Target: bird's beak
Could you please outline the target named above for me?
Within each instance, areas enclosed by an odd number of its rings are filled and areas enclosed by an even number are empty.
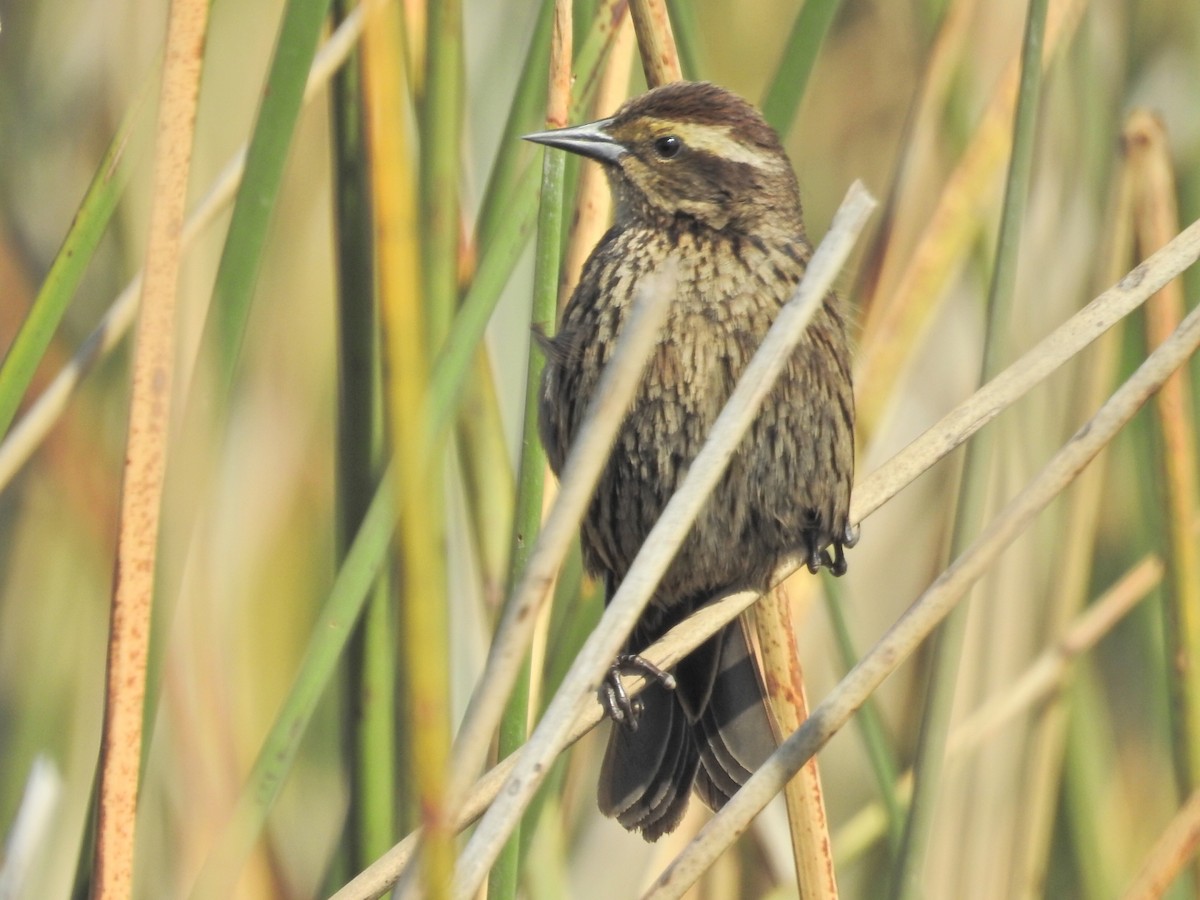
[[[614,163],[626,152],[623,146],[610,135],[607,130],[614,120],[610,118],[582,125],[524,135],[523,139],[572,152],[605,163]]]

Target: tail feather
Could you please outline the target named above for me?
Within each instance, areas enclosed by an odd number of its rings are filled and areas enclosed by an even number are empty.
[[[677,735],[673,735],[662,765],[649,784],[645,797],[645,803],[649,812],[648,820],[658,817],[678,795],[686,796],[686,792],[677,789],[681,783],[688,775],[688,767],[694,767],[693,757],[695,757],[690,740],[685,739],[687,732],[681,729]]]
[[[709,809],[718,810],[722,807],[731,793],[728,786],[718,787],[710,775],[708,766],[701,764],[698,768],[694,782],[693,788],[696,795]]]
[[[672,694],[659,684],[651,684],[640,694],[643,706],[636,731],[614,724],[611,730],[601,770],[597,804],[604,815],[615,818],[627,829],[640,831],[647,840],[654,840],[675,828],[683,816],[699,761],[687,719]]]
[[[763,695],[742,625],[735,621],[676,667],[679,688],[673,693],[656,683],[648,685],[641,695],[643,707],[636,730],[613,725],[600,772],[598,802],[601,812],[652,842],[675,828],[683,817],[693,786],[701,800],[712,809],[719,809],[773,750],[775,745]]]
[[[673,768],[664,768],[650,788],[647,813],[636,826],[647,841],[654,841],[676,828],[686,811],[692,784],[699,769],[699,757],[692,742],[684,730],[676,743],[678,754]]]
[[[706,706],[693,727],[694,737],[700,749],[701,764],[706,776],[704,786],[696,791],[711,809],[719,809],[740,788],[776,748],[762,689],[742,626],[738,621],[727,626],[722,635],[717,674]]]

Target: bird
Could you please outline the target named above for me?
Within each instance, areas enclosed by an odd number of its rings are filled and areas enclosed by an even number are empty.
[[[677,490],[742,372],[806,270],[813,251],[805,230],[797,178],[776,132],[750,103],[714,83],[678,81],[655,88],[626,102],[613,116],[589,123],[526,135],[528,140],[597,161],[607,174],[613,202],[613,224],[590,253],[553,337],[540,336],[546,359],[539,394],[539,432],[550,466],[558,476],[640,286],[671,258],[675,259],[666,319],[581,523],[580,539],[585,565],[611,599],[673,492]],[[651,842],[679,826],[693,792],[712,810],[719,810],[776,747],[763,687],[742,622],[734,621],[665,673],[638,654],[697,609],[731,591],[766,588],[782,559],[798,554],[814,572],[824,566],[840,576],[846,569],[844,551],[858,536],[848,517],[854,466],[854,414],[847,318],[833,291],[823,301],[669,567],[599,693],[613,720],[596,792],[600,812]],[[620,681],[631,669],[651,676],[642,694],[630,702]]]

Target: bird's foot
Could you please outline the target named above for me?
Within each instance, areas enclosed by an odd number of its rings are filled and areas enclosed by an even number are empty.
[[[676,684],[675,677],[648,660],[636,654],[620,654],[610,667],[600,689],[600,701],[612,719],[632,731],[636,731],[643,706],[639,698],[629,696],[623,684],[621,676],[624,672],[639,674],[659,682],[668,690],[675,690]]]
[[[806,533],[806,553],[805,562],[810,572],[815,574],[825,567],[836,577],[844,575],[848,568],[843,549],[853,547],[859,539],[859,528],[848,524],[840,538],[831,541],[832,555],[828,547],[820,547],[817,542],[819,538],[815,532]]]

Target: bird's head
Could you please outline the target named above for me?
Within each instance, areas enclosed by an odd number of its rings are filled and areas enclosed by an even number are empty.
[[[801,228],[800,205],[795,174],[775,132],[749,103],[714,84],[698,82],[676,82],[654,89],[627,102],[614,116],[587,124],[528,135],[526,139],[598,160],[607,170],[613,191],[617,222],[644,220],[655,222],[685,214],[717,230],[732,229],[763,234],[774,228],[787,229],[793,238]]]

